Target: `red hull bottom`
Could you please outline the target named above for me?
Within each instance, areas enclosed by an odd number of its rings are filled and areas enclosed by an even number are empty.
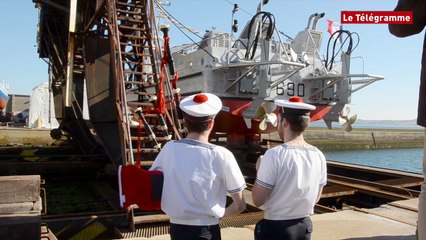
[[[277,131],[277,128],[270,123],[268,123],[267,129],[263,131],[259,129],[260,119],[252,119],[250,128],[247,127],[242,114],[250,105],[253,101],[248,101],[232,99],[222,99],[223,104],[223,108],[216,117],[213,132],[213,136],[215,135],[226,134],[227,138],[228,144],[234,146],[244,145],[248,143],[260,142],[260,134],[265,134]],[[324,116],[329,113],[332,107],[331,106],[317,105],[315,110],[311,112],[311,122],[317,121],[323,119]]]
[[[2,98],[0,98],[0,111],[6,108],[7,101]]]

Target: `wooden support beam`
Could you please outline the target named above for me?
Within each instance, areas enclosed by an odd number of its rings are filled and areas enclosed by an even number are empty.
[[[39,201],[40,195],[40,175],[24,175],[22,176],[0,176],[0,204],[7,203],[13,203],[34,202]]]
[[[23,175],[21,176],[0,176],[0,239],[40,239],[41,233],[41,210],[40,187],[40,175]]]

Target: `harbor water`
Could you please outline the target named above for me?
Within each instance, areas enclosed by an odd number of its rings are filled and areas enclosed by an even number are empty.
[[[386,169],[396,170],[401,171],[420,174],[422,173],[423,148],[404,148],[402,149],[382,149],[364,150],[342,151],[325,151],[323,152],[327,160],[352,164],[375,167]]]
[[[422,174],[423,148],[403,148],[399,149],[381,149],[359,150],[335,151],[325,151],[323,152],[327,160],[352,164],[375,167],[413,173]],[[415,120],[407,121],[367,121],[359,120],[353,125],[354,129],[358,128],[363,129],[389,129],[393,130],[397,129],[404,130],[422,130],[423,128],[417,125]],[[311,124],[311,126],[316,127],[325,127],[325,125],[322,121],[319,121]],[[339,128],[341,127],[337,124],[332,126],[335,128]]]

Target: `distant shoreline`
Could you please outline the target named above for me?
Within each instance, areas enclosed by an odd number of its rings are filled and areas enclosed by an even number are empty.
[[[330,130],[326,128],[311,127],[306,131],[305,136],[307,141],[322,150],[334,151],[343,150],[357,150],[378,149],[401,148],[422,148],[424,145],[424,129],[400,129],[394,128],[390,129],[380,128],[355,128],[350,132],[345,132],[341,129],[336,129]]]
[[[394,125],[390,128],[382,127],[370,126],[372,127],[353,127],[352,131],[347,133],[362,131],[379,131],[398,132],[403,132],[407,131],[414,132],[420,132],[424,133],[424,128],[420,127],[405,127],[397,128],[399,127]],[[326,128],[328,127],[316,126],[309,126],[306,131],[312,131],[317,129],[321,130],[330,131],[339,131],[344,132],[342,128],[338,127],[331,129]]]
[[[396,129],[403,130],[401,129],[423,130],[424,128],[418,125],[417,126],[416,120],[365,120],[359,119],[351,126],[355,129],[384,129],[389,130]],[[313,122],[309,125],[312,127],[320,127],[327,128],[326,124],[322,121],[315,121],[317,122]],[[333,123],[333,129],[341,129],[341,127],[339,123]]]
[[[381,149],[402,148],[422,148],[424,144],[424,130],[420,129],[393,129],[354,128],[351,132],[346,132],[341,129],[329,129],[325,127],[308,127],[304,134],[305,140],[309,143],[317,147],[321,150],[326,151],[355,150]],[[270,139],[276,141],[281,141],[277,133],[271,134],[263,134],[262,139]]]

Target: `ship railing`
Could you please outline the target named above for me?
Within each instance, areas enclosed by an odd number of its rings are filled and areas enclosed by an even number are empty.
[[[214,66],[213,71],[225,69],[237,68],[241,68],[254,66],[273,65],[285,65],[293,67],[300,68],[300,69],[306,67],[306,64],[297,62],[282,60],[262,61],[256,62],[252,61],[240,60],[238,62],[230,64],[231,65],[220,65],[219,67],[215,67]]]
[[[383,78],[385,77],[375,75],[365,74],[349,74],[347,75],[325,75],[309,77],[303,78],[303,81],[323,81],[327,83],[321,88],[312,93],[311,94],[308,98],[311,99],[315,98],[315,96],[317,96],[336,84],[340,83],[344,80],[349,80],[349,84],[354,85],[362,85],[350,91],[353,93],[377,81],[385,79]],[[362,78],[361,80],[357,80],[353,78]]]
[[[289,61],[291,60],[296,61],[296,59],[290,59],[291,54],[289,54],[286,48],[286,46],[282,40],[280,36],[280,34],[279,30],[275,28],[275,31],[278,33],[276,34],[278,38],[277,44],[278,46],[278,52],[279,56],[285,56],[286,60]]]
[[[383,76],[374,75],[366,74],[352,74],[348,76],[351,78],[351,84],[354,85],[361,85],[351,91],[351,93],[353,93],[375,82],[381,80],[385,79],[384,78]],[[363,78],[358,80],[352,78]]]

